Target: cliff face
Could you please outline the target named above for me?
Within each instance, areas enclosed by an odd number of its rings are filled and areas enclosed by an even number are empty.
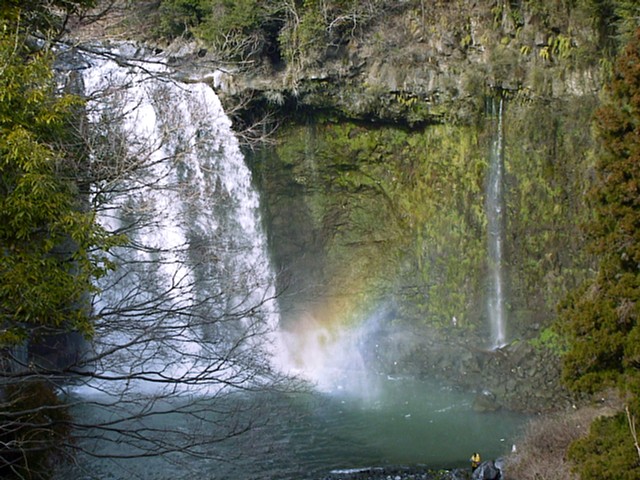
[[[482,110],[482,98],[490,88],[509,90],[528,100],[593,95],[599,91],[601,84],[597,32],[586,11],[577,8],[563,7],[564,2],[553,2],[543,7],[515,7],[506,2],[484,2],[459,0],[448,2],[427,2],[411,7],[417,2],[407,2],[405,8],[392,9],[360,31],[340,43],[304,54],[293,64],[263,62],[261,68],[227,75],[223,80],[224,94],[237,97],[249,94],[272,105],[294,103],[296,107],[327,111],[346,118],[411,125],[447,122],[471,123]]]
[[[416,334],[406,347],[375,351],[381,369],[403,372],[428,369],[445,361],[451,376],[474,388],[495,387],[497,404],[535,410],[553,397],[522,407],[517,400],[539,384],[548,390],[558,376],[556,356],[562,346],[548,327],[554,320],[556,306],[568,290],[588,274],[591,260],[584,253],[580,225],[588,214],[583,195],[589,187],[594,147],[589,127],[609,61],[600,51],[599,32],[588,12],[570,2],[404,1],[363,25],[358,24],[338,42],[300,50],[291,61],[274,54],[257,58],[250,68],[228,68],[212,72],[221,64],[206,45],[171,46],[172,62],[186,77],[211,78],[238,130],[276,127],[271,142],[247,153],[262,195],[265,220],[282,295],[280,299],[284,327],[293,327],[302,316],[332,326],[365,324],[375,318],[382,336],[405,327]],[[504,208],[503,259],[507,342],[534,340],[536,347],[505,351],[496,374],[484,375],[482,350],[489,346],[489,266],[487,204],[490,152],[499,134],[502,141]],[[455,362],[441,359],[466,356],[471,351],[470,361]],[[457,345],[443,354],[441,344]],[[528,373],[507,379],[515,371]]]
[[[487,189],[490,150],[496,140],[498,120],[502,122],[505,226],[503,255],[507,341],[536,339],[536,349],[519,349],[531,355],[506,355],[500,373],[467,375],[468,367],[452,368],[450,375],[470,387],[496,389],[499,405],[542,410],[561,395],[552,384],[558,377],[557,360],[535,369],[535,374],[509,377],[509,372],[527,370],[541,358],[554,357],[562,347],[548,328],[565,293],[587,275],[591,260],[584,253],[580,225],[588,213],[582,194],[588,189],[594,148],[589,127],[601,87],[602,62],[597,49],[597,34],[585,12],[551,7],[545,12],[510,9],[501,2],[429,2],[422,8],[398,9],[348,41],[303,62],[295,71],[285,64],[222,77],[220,94],[230,108],[250,98],[244,119],[255,119],[260,111],[274,112],[279,121],[275,145],[249,156],[264,197],[269,235],[283,290],[294,287],[305,293],[290,301],[282,297],[284,323],[295,323],[301,314],[331,319],[328,323],[362,323],[382,312],[387,326],[411,325],[431,337],[400,352],[391,349],[378,360],[385,365],[436,365],[442,350],[429,347],[436,337],[472,352],[488,346],[489,324]],[[554,394],[520,406],[517,400],[539,383]],[[504,108],[499,120],[496,105],[502,100]]]
[[[584,274],[589,262],[583,255],[579,226],[586,212],[582,194],[588,185],[593,149],[589,125],[601,86],[597,33],[585,12],[556,5],[539,12],[516,9],[503,2],[423,2],[423,8],[397,8],[342,44],[300,61],[297,66],[264,63],[261,68],[223,75],[219,80],[220,95],[232,111],[242,104],[245,122],[268,110],[278,118],[276,147],[263,149],[253,160],[264,191],[275,258],[299,284],[323,285],[313,295],[343,293],[367,278],[364,304],[399,302],[401,314],[415,322],[448,325],[452,320],[475,331],[486,331],[487,249],[486,193],[489,151],[496,138],[497,102],[503,101],[504,178],[506,227],[504,252],[511,338],[534,336],[552,321],[557,302]]]

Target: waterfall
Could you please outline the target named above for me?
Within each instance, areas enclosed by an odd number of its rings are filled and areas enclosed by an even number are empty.
[[[495,100],[492,101],[492,114],[497,116],[496,130],[491,144],[488,185],[486,199],[488,256],[489,270],[487,305],[488,313],[491,329],[491,348],[500,348],[506,344],[506,328],[503,255],[505,224],[504,176],[503,99],[501,96],[495,113]]]
[[[266,369],[264,359],[268,354],[268,340],[278,321],[273,278],[259,216],[259,200],[229,120],[211,86],[203,83],[183,83],[173,79],[160,58],[131,59],[122,51],[111,50],[95,56],[86,56],[82,77],[87,98],[93,187],[92,198],[100,222],[110,231],[126,233],[128,244],[109,251],[109,258],[118,268],[100,282],[101,292],[93,303],[96,320],[94,367],[103,383],[92,381],[84,390],[111,391],[115,380],[122,379],[121,392],[158,392],[158,388],[168,388],[173,393],[183,388],[209,391],[256,381]]]

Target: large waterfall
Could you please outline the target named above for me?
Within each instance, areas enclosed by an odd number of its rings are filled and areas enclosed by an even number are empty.
[[[258,197],[229,121],[211,87],[203,83],[183,83],[173,80],[159,59],[133,60],[125,45],[118,51],[104,51],[101,55],[87,56],[83,75],[84,91],[88,98],[90,173],[93,184],[92,201],[101,221],[108,230],[126,235],[126,245],[110,251],[110,259],[118,268],[101,281],[94,308],[96,314],[95,357],[96,380],[83,388],[113,391],[113,380],[122,379],[126,392],[136,389],[158,392],[168,386],[170,390],[216,390],[228,385],[238,386],[259,378],[268,368],[264,355],[268,354],[268,335],[276,326],[277,314],[272,275],[259,218]]]
[[[468,453],[482,443],[484,455],[497,455],[522,421],[504,414],[476,414],[469,395],[435,384],[402,377],[379,377],[373,386],[363,375],[367,358],[352,352],[363,345],[357,331],[336,334],[336,341],[329,344],[322,328],[312,329],[311,335],[277,342],[278,312],[273,277],[259,214],[259,199],[228,119],[210,85],[174,81],[160,58],[144,57],[124,47],[86,56],[81,78],[89,101],[85,127],[90,162],[86,168],[98,217],[108,230],[125,234],[127,242],[104,253],[118,268],[101,280],[93,307],[96,324],[92,350],[83,371],[87,380],[68,390],[74,410],[74,449],[81,451],[71,466],[58,472],[56,479],[280,478],[325,478],[329,471],[380,465],[428,464],[434,467],[465,466]],[[320,388],[298,395],[273,363],[288,343],[300,343],[302,374],[318,382]],[[330,378],[328,387],[319,378]]]
[[[497,119],[497,123],[491,147],[490,156],[488,185],[486,197],[488,251],[489,255],[489,274],[488,313],[491,329],[491,347],[496,348],[504,346],[506,342],[506,331],[504,277],[503,259],[504,255],[503,249],[505,226],[504,183],[503,106],[502,96],[498,101],[497,112],[493,101],[491,110]]]

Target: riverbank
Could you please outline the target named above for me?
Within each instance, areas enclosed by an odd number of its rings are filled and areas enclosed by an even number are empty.
[[[567,450],[572,442],[588,433],[591,424],[597,417],[614,415],[621,407],[620,401],[615,392],[607,392],[592,400],[590,404],[581,408],[573,407],[564,411],[541,415],[531,420],[516,443],[514,451],[494,463],[500,470],[500,477],[495,477],[490,470],[484,477],[478,472],[475,478],[497,478],[508,480],[534,480],[542,478],[546,480],[571,480],[577,478],[572,471],[572,464],[568,459]],[[424,465],[414,466],[394,466],[336,470],[321,480],[469,480],[473,478],[470,468],[434,469]],[[494,465],[491,460],[485,464]]]
[[[333,472],[321,480],[428,480],[466,480],[471,479],[471,469],[433,470],[426,466],[405,467],[401,466],[393,466],[391,467],[375,467],[360,469],[342,470]]]
[[[587,435],[594,420],[600,417],[614,415],[623,408],[620,398],[614,391],[608,391],[594,397],[589,404],[582,407],[573,407],[567,410],[541,416],[531,420],[523,432],[521,438],[517,440],[517,450],[505,458],[505,478],[513,480],[534,480],[542,478],[546,480],[571,480],[579,478],[572,471],[573,466],[568,457],[568,450],[571,443],[578,439]]]

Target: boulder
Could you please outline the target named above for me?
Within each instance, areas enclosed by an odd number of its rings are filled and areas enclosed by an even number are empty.
[[[501,472],[496,466],[493,460],[492,460],[482,462],[474,472],[473,471],[472,480],[498,480],[502,477]]]
[[[474,411],[479,412],[490,412],[499,410],[500,406],[498,402],[494,393],[490,391],[485,389],[475,397],[473,404]]]

